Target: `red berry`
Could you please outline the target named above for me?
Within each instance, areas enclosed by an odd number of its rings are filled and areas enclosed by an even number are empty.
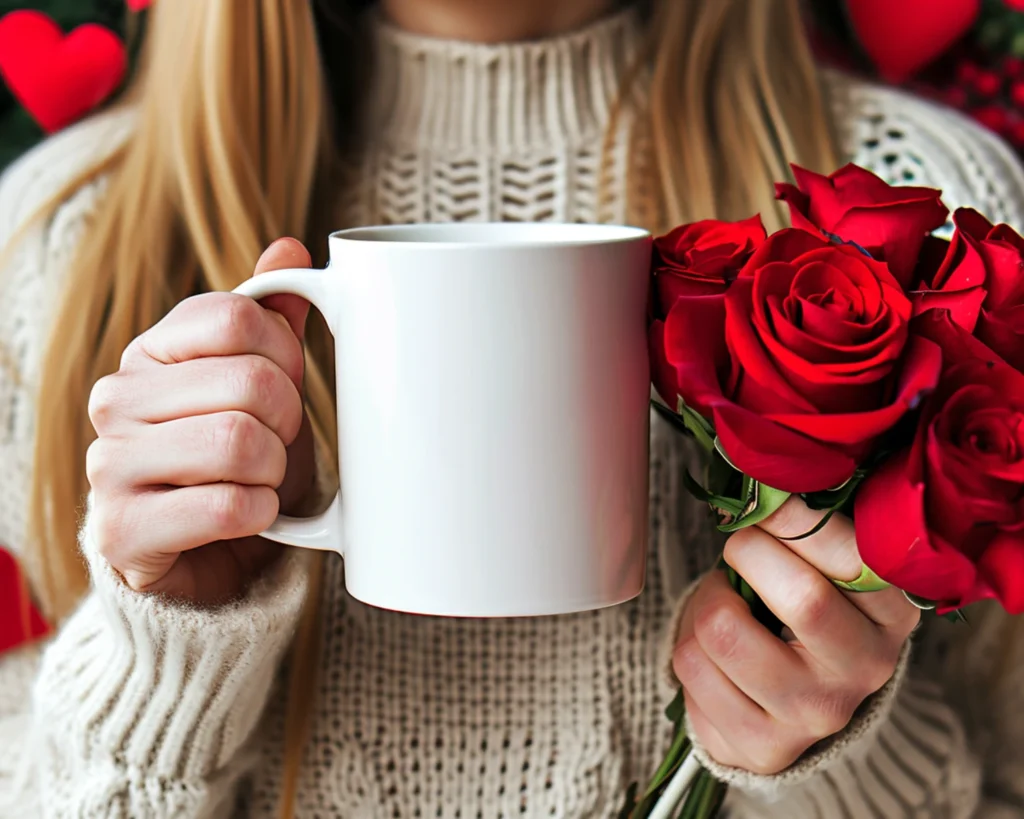
[[[968,102],[968,96],[967,92],[964,88],[957,86],[953,86],[944,90],[941,96],[944,102],[948,105],[955,108],[964,108]]]
[[[1002,70],[1004,75],[1013,78],[1019,77],[1024,75],[1024,59],[1013,56],[1006,56],[1002,62]]]
[[[974,81],[974,88],[981,96],[990,98],[996,96],[1002,88],[1003,82],[1003,78],[994,72],[990,71],[985,71],[977,74]]]
[[[1001,134],[1005,132],[1009,122],[1009,117],[1007,111],[1003,108],[994,105],[990,105],[972,110],[971,114],[977,121],[994,131]]]
[[[1024,146],[1024,122],[1017,122],[1012,127],[1008,135],[1011,142],[1016,146]]]
[[[979,71],[977,64],[965,60],[957,64],[956,69],[956,78],[959,83],[964,84],[971,84],[978,75]]]
[[[1015,105],[1024,110],[1024,80],[1017,80],[1012,84],[1010,91],[1010,96]]]

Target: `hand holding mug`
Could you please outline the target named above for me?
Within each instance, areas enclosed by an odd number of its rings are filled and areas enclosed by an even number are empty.
[[[255,536],[306,495],[313,483],[313,439],[302,405],[303,354],[301,340],[309,303],[294,295],[276,295],[260,304],[242,295],[214,292],[187,299],[125,349],[119,370],[95,384],[88,409],[98,436],[87,452],[87,471],[93,494],[90,528],[99,551],[132,588],[207,603],[221,602],[241,593],[251,579],[282,552],[280,544]],[[309,254],[297,240],[278,240],[266,250],[255,267],[256,275],[280,268],[310,266]]]

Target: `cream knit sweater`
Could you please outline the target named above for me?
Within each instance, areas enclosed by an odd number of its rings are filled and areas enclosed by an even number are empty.
[[[663,672],[662,641],[681,591],[715,561],[717,547],[702,510],[681,491],[680,476],[692,456],[680,437],[655,418],[652,432],[650,568],[643,596],[612,610],[561,617],[506,621],[454,620],[409,616],[367,608],[346,595],[341,560],[328,559],[323,605],[324,624],[313,727],[306,753],[297,808],[301,817],[441,817],[448,819],[614,816],[627,782],[651,774],[670,737],[662,709],[672,692]],[[91,547],[88,524],[81,540],[94,585],[78,611],[46,646],[0,657],[0,817],[272,817],[280,783],[283,697],[276,680],[307,589],[305,555],[294,552],[236,604],[212,610],[192,608],[129,591]],[[609,199],[598,203],[598,165],[614,89],[638,42],[638,21],[626,11],[571,35],[529,44],[490,46],[433,41],[378,26],[377,128],[362,182],[348,202],[351,223],[480,220],[622,221],[627,115],[613,144]],[[918,632],[912,666],[869,700],[851,726],[776,778],[720,770],[734,784],[729,817],[984,819],[1024,818],[1024,653],[1007,658],[1000,618],[983,618],[971,629],[932,622]],[[102,198],[102,182],[75,193],[46,224],[33,227],[10,253],[0,274],[0,394],[0,543],[27,554],[26,516],[39,362],[69,258]],[[891,181],[943,187],[950,205],[975,205],[993,218],[1024,227],[1024,174],[1004,146],[962,117],[899,93],[858,85],[835,95],[848,155]],[[102,116],[50,139],[0,179],[0,245],[71,176],[131,136],[132,114]],[[986,682],[999,662],[1010,668],[999,687]]]

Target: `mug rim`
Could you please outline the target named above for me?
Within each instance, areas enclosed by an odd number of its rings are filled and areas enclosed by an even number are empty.
[[[409,248],[438,249],[469,248],[542,248],[592,246],[635,242],[651,238],[650,232],[643,228],[625,225],[592,223],[525,222],[454,222],[369,226],[357,227],[336,231],[330,234],[329,241],[359,244],[391,244]],[[400,238],[404,235],[422,238]],[[509,234],[507,239],[500,234]]]

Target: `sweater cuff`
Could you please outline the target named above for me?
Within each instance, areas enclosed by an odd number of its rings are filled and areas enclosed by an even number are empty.
[[[117,792],[156,790],[166,793],[168,782],[185,783],[185,791],[204,790],[236,757],[261,717],[279,665],[298,621],[307,591],[309,554],[292,548],[241,599],[227,605],[205,608],[130,589],[96,550],[88,519],[79,540],[91,572],[93,589],[47,650],[35,692],[37,716],[58,758],[53,760],[51,785],[59,790],[61,780],[82,782],[81,775],[96,775]]]
[[[814,744],[793,765],[778,773],[770,775],[756,774],[740,768],[722,765],[713,759],[698,739],[687,715],[686,719],[686,731],[692,743],[694,753],[699,762],[718,779],[737,789],[752,794],[772,798],[830,768],[842,759],[864,755],[888,719],[907,672],[912,642],[907,640],[900,654],[895,671],[886,684],[863,702],[843,730]],[[671,659],[683,612],[691,596],[703,580],[703,576],[688,586],[676,602],[662,651],[664,659],[662,666],[672,687],[677,689],[678,683],[673,671]]]
[[[915,678],[912,671],[896,696],[890,717],[879,726],[872,741],[859,744],[856,750],[837,758],[832,766],[819,768],[819,774],[785,789],[755,792],[736,789],[727,804],[734,819],[817,819],[821,817],[913,817],[919,819],[941,816],[950,819],[994,819],[1019,813],[1006,814],[990,803],[979,805],[982,772],[976,755],[971,751],[960,719],[947,703],[940,685],[930,680]]]

